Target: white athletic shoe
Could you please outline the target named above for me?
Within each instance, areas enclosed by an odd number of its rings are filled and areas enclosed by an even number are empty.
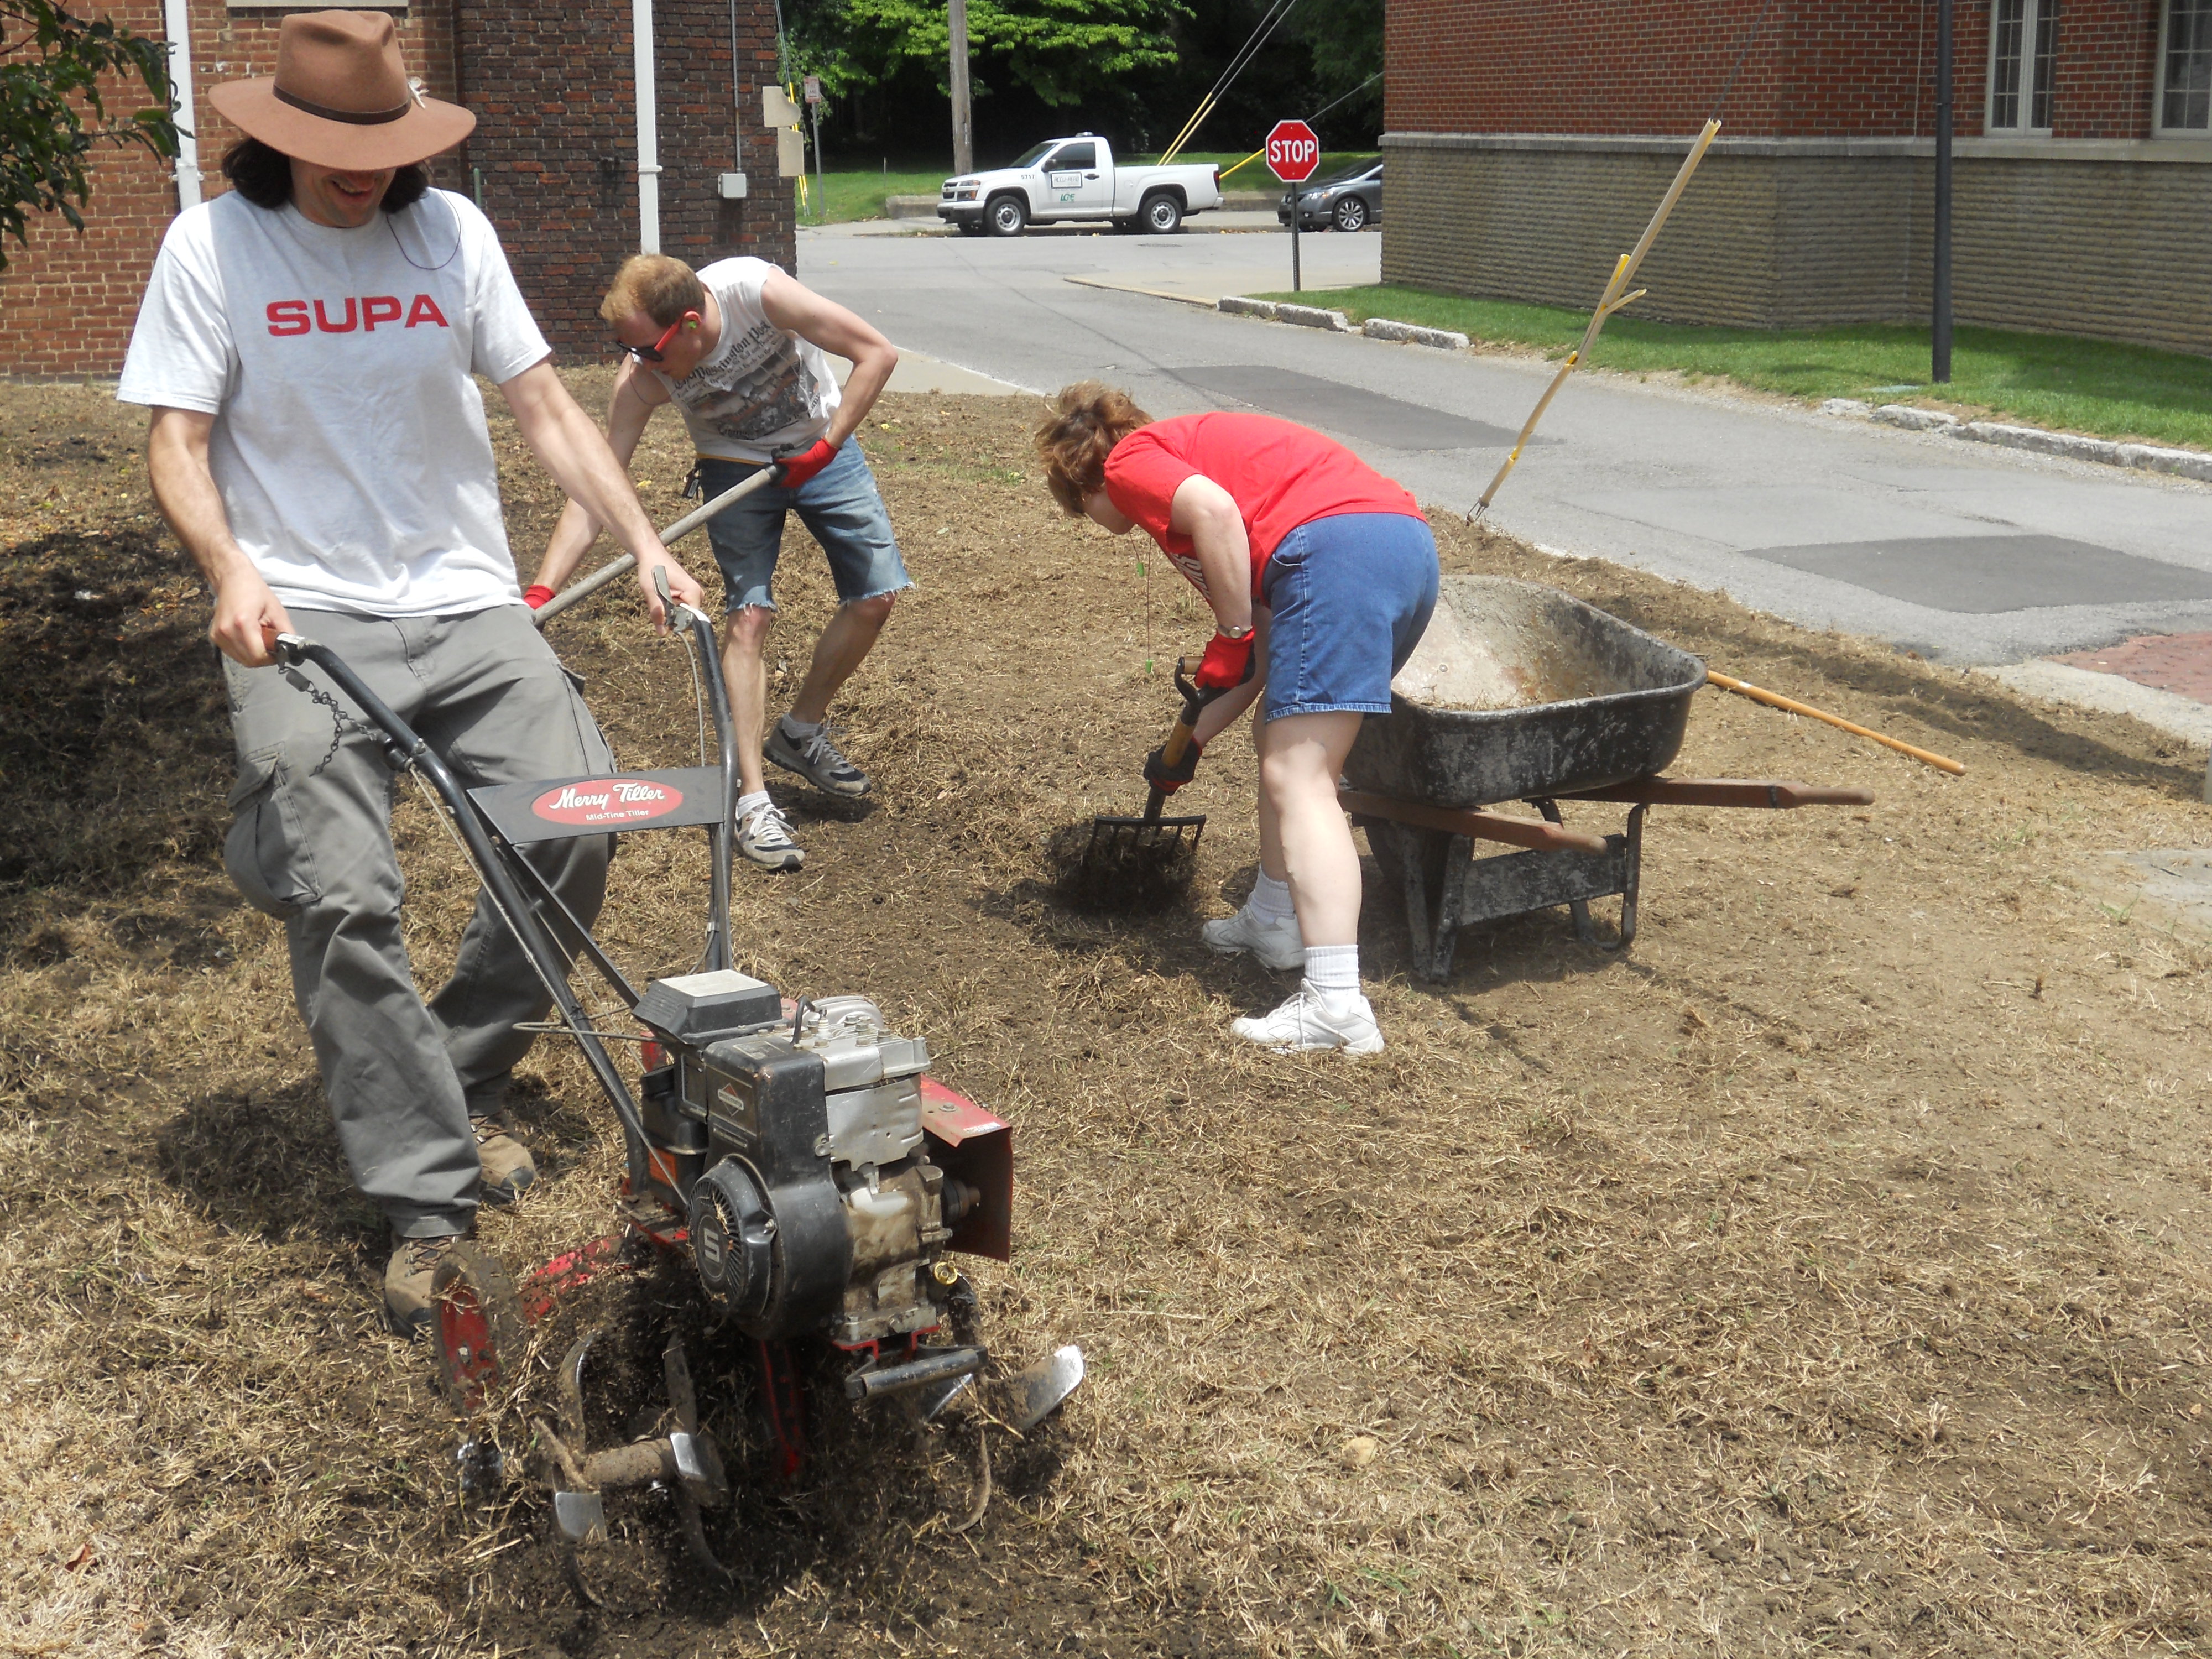
[[[1382,1052],[1385,1045],[1367,1000],[1355,992],[1332,1010],[1321,994],[1303,980],[1297,990],[1284,1003],[1266,1016],[1237,1018],[1231,1028],[1236,1036],[1265,1045],[1276,1053],[1339,1049],[1355,1055]]]
[[[805,854],[791,835],[788,823],[779,807],[769,801],[743,815],[738,822],[737,848],[746,859],[771,870],[791,870],[803,866]]]
[[[1233,916],[1206,922],[1201,929],[1203,940],[1210,949],[1223,954],[1252,953],[1268,969],[1281,970],[1304,967],[1303,939],[1295,915],[1271,924],[1260,921],[1248,909],[1240,908]]]

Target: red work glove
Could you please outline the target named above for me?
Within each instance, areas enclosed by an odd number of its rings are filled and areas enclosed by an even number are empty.
[[[825,440],[817,440],[811,447],[796,455],[782,459],[780,464],[784,468],[781,487],[796,489],[817,476],[835,459],[837,449]]]
[[[1184,784],[1192,781],[1203,746],[1194,738],[1187,745],[1181,763],[1170,769],[1164,760],[1164,745],[1149,751],[1144,764],[1143,775],[1148,785],[1165,794],[1170,794]]]
[[[1252,654],[1254,635],[1249,634],[1234,641],[1218,632],[1207,645],[1193,682],[1202,690],[1225,690],[1241,685],[1251,678],[1255,665]]]
[[[525,604],[533,611],[539,609],[555,597],[555,589],[542,584],[534,584],[525,590],[523,596]]]

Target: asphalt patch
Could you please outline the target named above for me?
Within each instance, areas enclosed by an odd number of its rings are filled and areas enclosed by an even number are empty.
[[[1933,609],[1973,615],[2039,608],[2212,598],[2212,574],[2061,537],[2014,534],[2010,536],[1911,538],[1746,550],[1748,556]]]

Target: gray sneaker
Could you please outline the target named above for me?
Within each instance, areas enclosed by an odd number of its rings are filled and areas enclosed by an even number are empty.
[[[737,848],[748,860],[772,870],[796,870],[803,866],[805,854],[792,837],[789,825],[780,808],[770,801],[742,816],[738,822]]]
[[[802,777],[826,793],[850,798],[865,797],[872,788],[869,778],[842,754],[832,740],[826,726],[805,736],[792,732],[788,715],[779,720],[766,740],[763,750],[766,759]]]

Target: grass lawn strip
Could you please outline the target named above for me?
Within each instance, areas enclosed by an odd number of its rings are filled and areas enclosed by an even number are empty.
[[[2212,359],[2118,343],[1968,326],[1956,331],[1953,382],[1942,389],[1927,384],[1929,356],[1927,330],[1903,325],[1857,324],[1817,330],[1780,331],[1659,323],[1637,318],[1632,311],[1610,320],[1588,366],[1630,374],[1674,372],[1691,382],[1711,378],[1814,402],[1835,397],[1940,409],[1966,420],[1997,419],[2109,438],[2212,450]],[[1589,323],[1588,312],[1449,295],[1405,286],[1374,285],[1249,297],[1340,308],[1357,325],[1370,316],[1467,333],[1477,344],[1534,347],[1555,360],[1578,343]]]

